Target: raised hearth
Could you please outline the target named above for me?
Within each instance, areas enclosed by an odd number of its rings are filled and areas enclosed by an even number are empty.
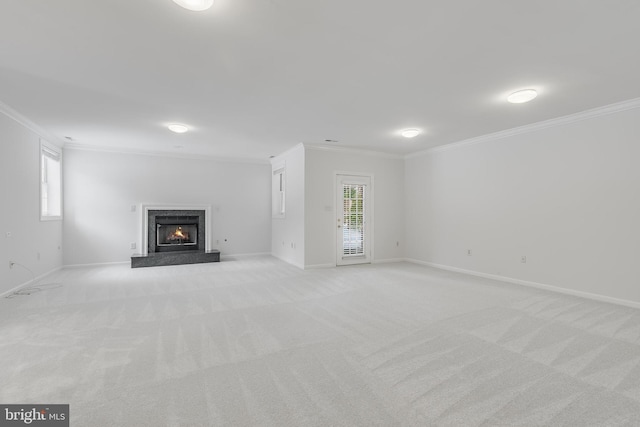
[[[131,267],[134,268],[143,267],[162,266],[188,264],[219,262],[220,260],[220,252],[217,250],[208,251],[158,252],[145,255],[140,255],[136,254],[131,257]]]

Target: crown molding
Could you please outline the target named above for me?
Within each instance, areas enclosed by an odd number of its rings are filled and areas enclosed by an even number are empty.
[[[65,141],[47,131],[8,105],[0,101],[0,113],[12,119],[24,127],[38,135],[42,139],[61,148],[65,145]]]
[[[304,151],[304,146],[302,143],[298,143],[292,147],[280,153],[269,158],[269,162],[273,165],[275,163],[279,163],[282,156],[286,156],[299,149],[303,149]]]
[[[640,108],[640,98],[632,99],[564,116],[489,134],[439,146],[406,155],[404,158],[408,159],[465,147],[477,144],[506,138],[522,134],[534,132],[550,128],[566,125],[585,120],[617,113],[637,108]]]
[[[230,157],[185,153],[174,153],[170,152],[137,150],[118,147],[92,146],[76,143],[67,142],[64,147],[65,150],[71,150],[97,152],[120,154],[172,158],[192,160],[206,160],[227,163],[238,163],[269,165],[269,159]]]
[[[389,153],[363,149],[348,147],[341,147],[318,145],[313,144],[303,143],[303,146],[307,149],[319,151],[325,151],[345,153],[350,153],[370,156],[374,157],[378,157],[401,160],[406,156],[401,155]]]

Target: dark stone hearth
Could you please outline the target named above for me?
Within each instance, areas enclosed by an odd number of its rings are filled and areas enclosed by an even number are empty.
[[[151,253],[144,255],[136,254],[131,257],[131,268],[143,267],[162,266],[186,264],[207,263],[220,261],[220,251],[216,250],[211,250],[209,251],[197,251],[169,252],[163,252]]]

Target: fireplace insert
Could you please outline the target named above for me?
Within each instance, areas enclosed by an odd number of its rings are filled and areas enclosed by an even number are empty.
[[[204,211],[183,211],[174,210],[170,211],[149,211],[149,241],[148,252],[198,251],[202,251],[205,249],[204,238]]]
[[[169,225],[157,224],[156,243],[157,246],[172,246],[179,245],[186,246],[197,245],[197,241],[198,227],[196,223],[190,224],[185,223],[183,224]]]

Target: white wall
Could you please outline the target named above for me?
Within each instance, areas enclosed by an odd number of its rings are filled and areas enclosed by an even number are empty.
[[[40,179],[40,137],[34,132],[0,112],[0,146],[2,150],[0,157],[0,235],[0,294],[30,281],[32,277],[30,273],[19,265],[9,269],[9,260],[22,264],[31,270],[38,277],[60,267],[62,263],[62,221],[40,221],[39,191]],[[12,237],[6,238],[6,232],[10,232]]]
[[[272,218],[272,240],[271,251],[272,255],[277,257],[300,268],[304,268],[305,262],[305,231],[304,227],[305,209],[305,147],[301,143],[288,151],[272,159],[272,169],[276,170],[285,166],[285,214],[283,218]]]
[[[336,219],[335,172],[373,174],[374,208],[373,262],[397,260],[404,257],[404,159],[363,152],[330,150],[310,146],[306,148],[305,173],[305,263],[307,267],[336,265]]]
[[[406,163],[406,224],[408,243],[407,258],[475,272],[505,277],[636,302],[640,301],[640,108],[492,141],[450,149],[408,159]],[[521,263],[521,256],[527,256],[527,263]],[[467,249],[472,249],[472,256],[467,256]]]
[[[221,162],[211,160],[161,157],[157,156],[72,150],[65,150],[65,180],[64,265],[70,265],[129,261],[131,254],[139,252],[142,238],[140,204],[177,205],[212,205],[212,247],[220,250],[222,256],[255,253],[268,253],[270,249],[270,167],[268,163],[261,164]],[[130,250],[130,242],[137,242],[137,250]],[[138,205],[137,212],[131,212],[131,205]]]

